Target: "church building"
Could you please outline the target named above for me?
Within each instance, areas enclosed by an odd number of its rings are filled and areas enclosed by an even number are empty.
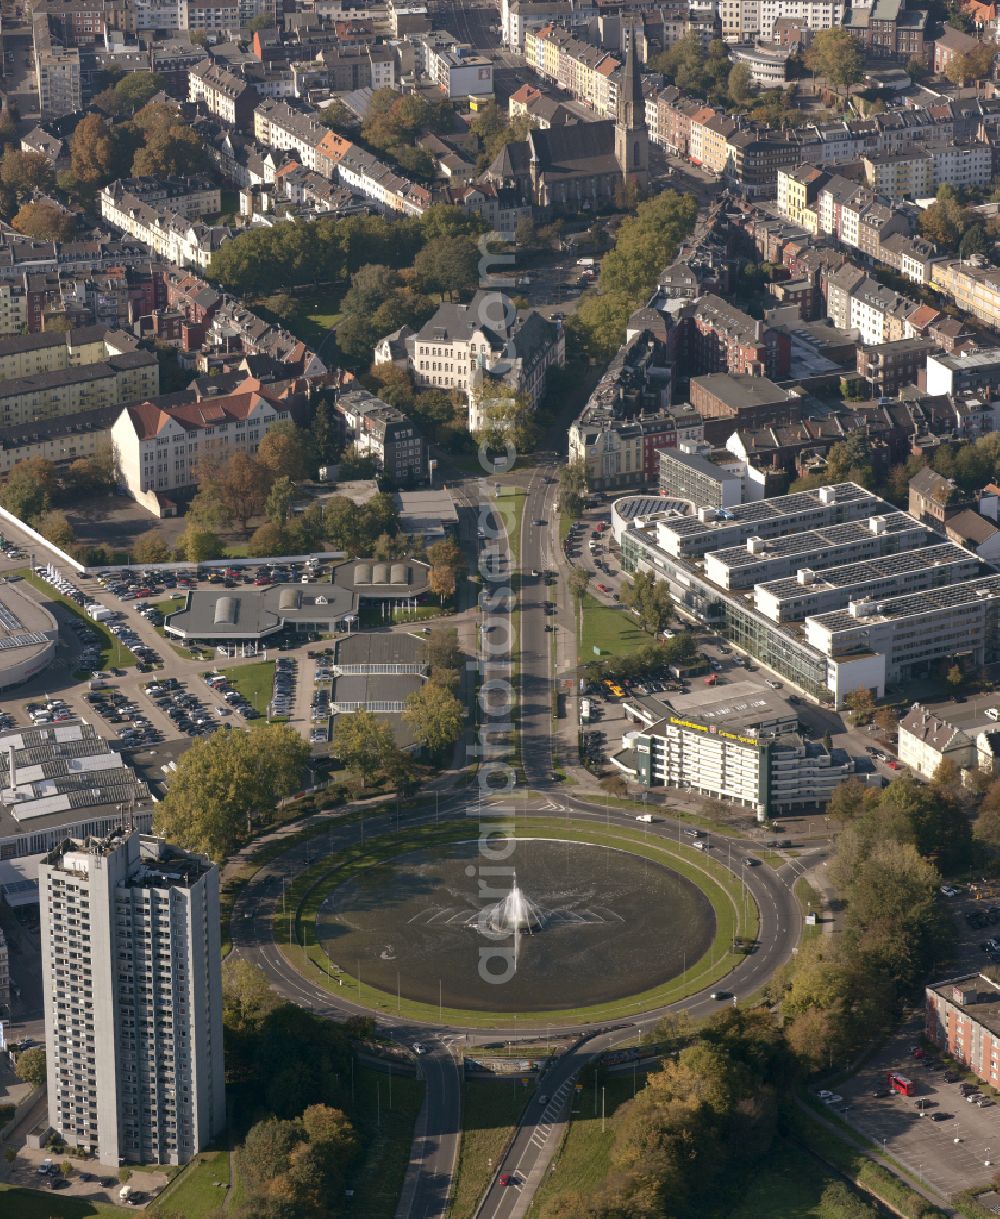
[[[483,180],[514,191],[539,215],[595,209],[612,202],[622,187],[631,186],[644,194],[649,182],[649,146],[641,79],[636,55],[634,34],[630,32],[627,52],[618,91],[616,119],[577,123],[529,131],[525,140],[508,143],[485,172]]]

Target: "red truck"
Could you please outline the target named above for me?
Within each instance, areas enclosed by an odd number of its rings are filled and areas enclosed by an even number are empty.
[[[895,1072],[890,1072],[888,1075],[888,1084],[891,1091],[908,1097],[913,1095],[914,1087],[913,1083],[910,1078]]]

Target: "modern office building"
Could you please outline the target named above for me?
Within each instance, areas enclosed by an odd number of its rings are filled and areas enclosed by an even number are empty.
[[[651,572],[667,583],[678,611],[721,632],[740,649],[817,698],[841,706],[851,690],[866,689],[881,697],[888,683],[925,675],[945,659],[972,669],[1000,658],[1000,577],[987,575],[974,556],[946,546],[924,525],[852,483],[719,510],[700,510],[697,516],[636,521],[621,534],[623,568]]]
[[[226,1119],[223,1043],[218,869],[208,861],[132,831],[123,830],[104,839],[66,840],[39,867],[42,961],[45,1010],[49,1123],[69,1145],[94,1153],[101,1164],[116,1166],[124,1162],[184,1164],[225,1129]]]
[[[121,824],[124,815],[142,831],[151,827],[153,799],[147,786],[117,752],[87,723],[69,721],[14,729],[0,735],[0,859],[11,860],[51,851],[68,837],[105,837]]]
[[[734,507],[742,501],[744,484],[740,461],[730,455],[728,464],[719,464],[701,453],[682,449],[664,449],[659,451],[660,462],[659,485],[661,494],[667,497],[688,500],[697,507],[724,508]]]
[[[688,790],[753,809],[761,820],[781,812],[826,805],[833,790],[853,772],[853,762],[844,751],[829,750],[798,735],[798,721],[792,708],[748,682],[738,682],[708,696],[694,695],[672,698],[660,719],[651,719],[651,707],[625,704],[626,713],[643,727],[623,734],[621,751],[611,759],[620,771],[644,787],[668,786]]]

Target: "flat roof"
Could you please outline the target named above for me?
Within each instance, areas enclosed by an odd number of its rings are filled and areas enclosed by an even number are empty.
[[[707,556],[731,569],[755,565],[767,559],[793,556],[799,554],[808,555],[821,550],[848,546],[887,535],[897,535],[915,529],[929,537],[931,531],[906,513],[896,511],[881,518],[885,523],[884,529],[877,533],[870,528],[869,521],[876,518],[844,523],[806,532],[786,535],[771,539],[762,539],[758,550],[751,552],[743,545],[708,552]]]
[[[674,513],[684,515],[690,512],[692,506],[690,501],[663,496],[639,495],[631,495],[615,500],[613,504],[613,510],[621,520],[628,521],[657,515]]]
[[[797,718],[796,712],[779,693],[748,680],[730,682],[723,687],[705,687],[701,690],[684,695],[670,695],[669,705],[676,712],[708,725],[722,725],[750,727]]]
[[[933,612],[959,608],[973,603],[1000,598],[1000,574],[953,585],[882,600],[875,600],[871,614],[856,616],[845,610],[832,611],[808,618],[806,622],[816,622],[831,632],[847,630]]]
[[[790,517],[837,504],[859,501],[869,501],[873,504],[872,514],[876,515],[879,505],[887,511],[898,511],[891,505],[855,483],[842,483],[825,487],[760,501],[753,501],[724,510],[727,515],[708,521],[691,518],[671,522],[667,528],[680,537],[694,537],[700,534],[708,535],[717,530],[735,525],[750,524]],[[828,492],[828,499],[821,498],[821,492]],[[789,528],[795,527],[790,520]]]
[[[665,464],[675,461],[684,466],[717,482],[732,481],[740,481],[740,475],[731,469],[719,465],[707,458],[697,453],[690,453],[677,449],[661,449],[660,454],[661,473]]]
[[[358,599],[402,599],[416,597],[427,591],[430,570],[428,564],[410,558],[395,560],[356,559],[339,565],[334,572],[335,586],[341,589],[350,590]]]
[[[395,633],[387,631],[359,631],[339,640],[336,647],[336,664],[341,665],[404,664],[424,664],[426,649],[422,640],[408,633]]]
[[[187,638],[210,639],[257,639],[276,632],[287,624],[318,622],[335,624],[357,609],[357,598],[351,590],[334,583],[298,584],[284,583],[257,588],[243,586],[228,590],[193,590],[188,593],[185,607],[168,616],[166,620],[167,629]]]
[[[807,594],[861,585],[933,567],[971,563],[983,567],[974,555],[954,543],[945,543],[940,545],[924,547],[825,569],[807,584],[800,583],[796,577],[786,577],[764,582],[755,587],[780,600]]]
[[[977,972],[932,985],[928,988],[948,1001],[995,1035],[1000,1036],[1000,991]],[[977,999],[973,1002],[963,1003],[956,1000],[953,993],[955,988],[977,991]]]
[[[335,678],[333,685],[332,703],[339,705],[354,703],[402,703],[423,684],[423,679],[419,674],[352,674]]]

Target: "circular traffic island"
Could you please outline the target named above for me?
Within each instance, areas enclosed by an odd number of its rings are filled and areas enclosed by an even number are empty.
[[[481,860],[477,840],[400,855],[333,887],[317,912],[316,936],[330,960],[379,990],[420,1003],[481,1012],[526,1013],[585,1007],[631,996],[667,982],[703,956],[714,938],[716,918],[711,902],[693,883],[663,865],[621,851],[586,843],[529,838],[512,841],[509,859],[501,864]]]
[[[303,972],[352,1004],[454,1027],[482,1027],[523,1014],[527,1023],[585,1023],[640,1014],[710,985],[739,962],[733,943],[756,936],[757,908],[729,871],[685,845],[624,829],[562,822],[554,826],[537,823],[511,837],[470,838],[467,824],[378,839],[310,869],[297,883],[297,916],[287,957]]]

